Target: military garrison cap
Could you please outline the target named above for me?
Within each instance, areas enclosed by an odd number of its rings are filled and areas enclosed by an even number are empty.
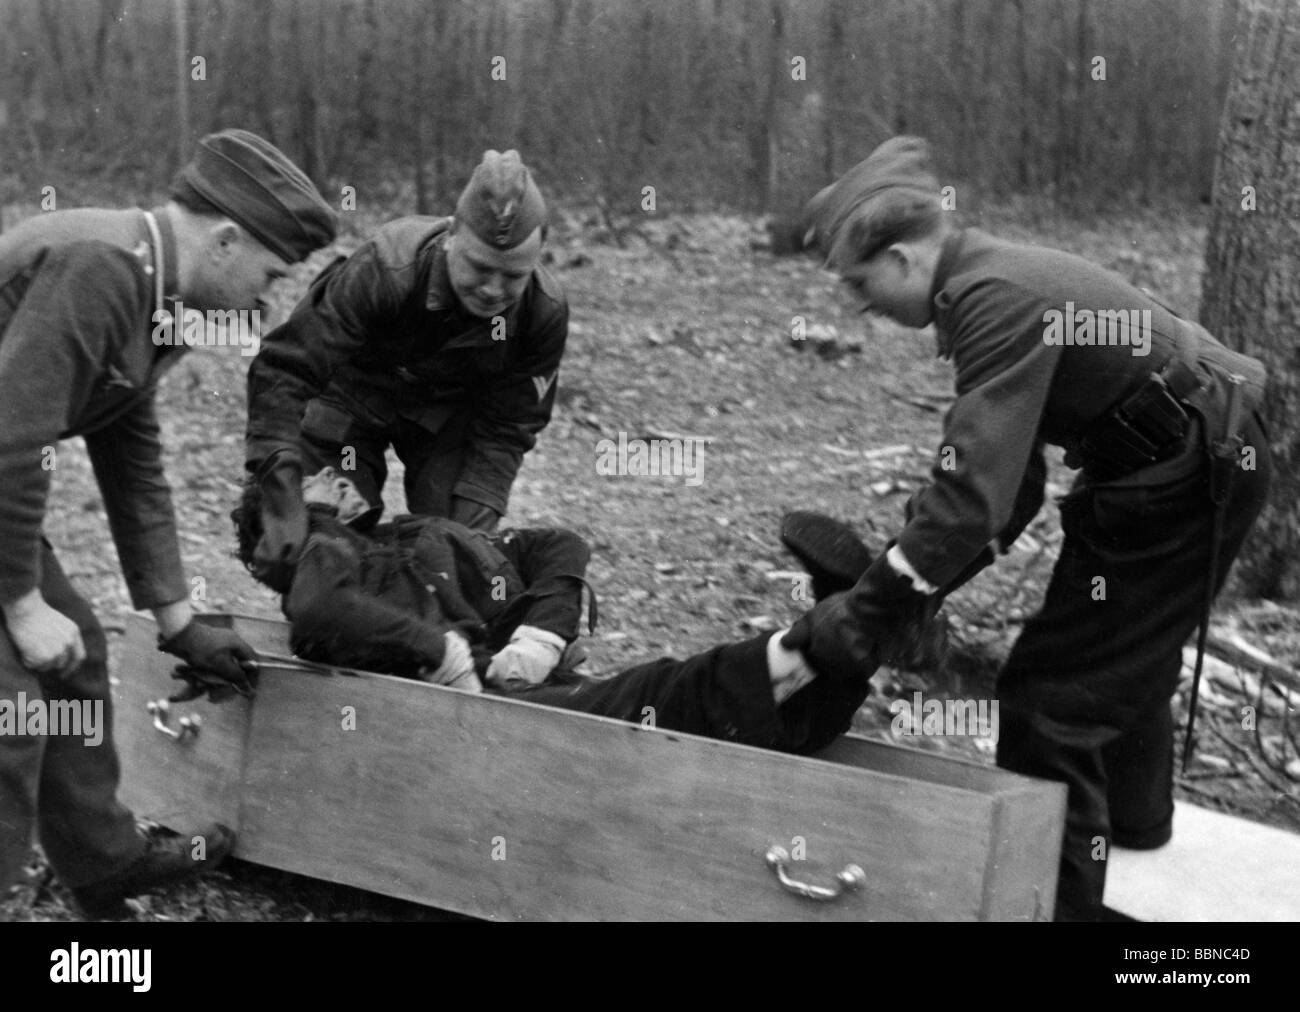
[[[805,211],[805,245],[814,246],[836,266],[867,259],[916,226],[938,220],[940,213],[938,180],[932,169],[928,142],[918,137],[899,136],[882,143],[868,157],[810,199]]]
[[[171,185],[172,197],[198,197],[239,224],[267,248],[289,262],[296,262],[335,239],[337,225],[334,213],[308,178],[287,156],[264,139],[246,130],[230,129],[202,137],[195,158],[178,172]]]
[[[503,153],[488,149],[459,198],[455,211],[456,220],[465,225],[484,242],[498,249],[508,249],[519,245],[539,227],[546,223],[547,209],[540,192],[516,150],[509,150]]]

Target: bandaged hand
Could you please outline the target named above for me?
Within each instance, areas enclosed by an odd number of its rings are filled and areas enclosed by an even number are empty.
[[[502,686],[510,682],[521,682],[527,685],[537,685],[544,681],[557,665],[567,644],[563,638],[556,634],[536,627],[521,625],[515,631],[507,645],[494,655],[486,672],[488,682]]]
[[[456,631],[450,631],[444,634],[444,658],[438,668],[422,676],[426,681],[472,692],[482,692],[482,686],[474,669],[474,665],[469,643],[463,635]]]

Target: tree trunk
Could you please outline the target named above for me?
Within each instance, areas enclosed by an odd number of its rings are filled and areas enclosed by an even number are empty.
[[[260,134],[274,144],[277,139],[274,112],[276,89],[279,78],[275,51],[273,47],[273,15],[272,4],[255,4],[251,35],[256,64],[262,70],[251,76],[253,80],[247,83],[252,92],[253,113]]]
[[[191,125],[189,95],[190,74],[187,0],[175,0],[175,47],[176,69],[177,126],[175,164],[182,167],[188,159],[191,137]]]
[[[774,185],[773,173],[776,159],[772,149],[776,131],[775,119],[778,101],[778,61],[780,57],[783,32],[781,0],[771,0],[769,17],[759,19],[760,25],[765,19],[770,21],[771,29],[767,36],[767,45],[762,54],[759,80],[764,87],[762,103],[759,116],[754,123],[750,141],[755,201],[760,210],[770,210]]]
[[[1300,260],[1300,235],[1294,223],[1300,219],[1300,120],[1293,111],[1300,106],[1300,7],[1291,0],[1244,0],[1241,6],[1235,62],[1222,122],[1201,306],[1201,321],[1227,345],[1260,358],[1270,370],[1268,396],[1264,413],[1274,455],[1274,481],[1268,504],[1237,564],[1244,591],[1268,597],[1300,598],[1300,274],[1294,268]],[[1248,210],[1244,187],[1252,187],[1257,209]]]
[[[1026,20],[1025,0],[1014,0],[1016,23],[1016,38],[1020,132],[1016,160],[1018,185],[1023,190],[1028,189],[1036,183],[1036,176],[1031,173],[1031,160],[1030,153],[1033,148],[1032,125],[1034,121],[1028,39]]]
[[[319,101],[316,77],[318,58],[305,38],[307,30],[301,0],[294,0],[289,27],[289,38],[297,40],[297,122],[300,165],[306,175],[314,181],[319,181],[324,173],[321,155],[321,140],[319,118]],[[306,16],[320,19],[322,12],[308,7]]]
[[[408,91],[402,101],[410,116],[409,132],[416,214],[428,215],[433,213],[433,204],[429,190],[427,170],[426,122],[428,115],[422,99],[424,77],[421,56],[426,50],[427,7],[418,6],[411,11],[408,40],[411,48],[411,59],[409,63]]]
[[[822,153],[821,174],[819,178],[805,181],[810,193],[836,178],[837,161],[835,124],[841,117],[845,104],[842,82],[844,65],[849,59],[845,44],[845,13],[842,7],[842,0],[832,0],[828,13],[828,42],[822,61],[825,77],[825,115],[822,121],[822,134],[821,143]]]

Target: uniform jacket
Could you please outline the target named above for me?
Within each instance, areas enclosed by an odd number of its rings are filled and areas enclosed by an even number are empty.
[[[913,499],[910,519],[897,539],[901,551],[924,580],[942,588],[996,538],[1004,551],[1030,522],[1042,502],[1046,470],[1042,454],[1044,443],[1073,449],[1087,428],[1177,354],[1195,367],[1202,382],[1197,405],[1211,429],[1223,411],[1227,372],[1236,370],[1249,376],[1246,410],[1260,403],[1264,378],[1261,364],[1224,347],[1198,325],[1180,318],[1150,296],[1111,272],[1069,253],[1000,241],[975,228],[950,235],[942,248],[932,292],[940,356],[953,359],[957,398],[945,417],[941,449],[932,471],[933,482]],[[1082,311],[1150,311],[1148,353],[1136,355],[1134,344],[1058,344],[1047,341],[1049,311],[1065,314],[1072,302],[1076,320]]]
[[[494,340],[492,321],[464,313],[449,285],[444,246],[450,219],[407,217],[387,224],[350,256],[325,268],[286,322],[266,337],[249,373],[248,467],[253,471],[277,450],[295,453],[305,413],[329,411],[340,404],[363,425],[384,430],[404,417],[436,436],[453,417],[468,417],[465,460],[451,493],[505,513],[510,489],[523,457],[551,418],[557,373],[567,336],[567,302],[557,282],[539,266],[519,299],[505,314],[505,340]]]
[[[154,397],[157,381],[185,350],[185,345],[157,347],[151,339],[155,306],[154,255],[142,211],[80,209],[39,215],[0,236],[0,487],[0,601],[11,601],[40,585],[40,533],[54,459],[46,449],[71,436],[84,435],[134,607],[155,607],[185,598],[187,593],[180,562],[172,500],[163,472]],[[175,291],[175,244],[165,215],[159,215],[166,272],[164,292]]]
[[[408,675],[423,666],[435,667],[443,661],[444,633],[456,627],[469,637],[480,670],[520,625],[538,626],[571,642],[579,633],[582,585],[591,550],[579,535],[562,529],[517,529],[490,536],[438,517],[400,517],[363,535],[312,509],[310,533],[282,606],[291,623],[294,650],[301,656],[321,662]]]

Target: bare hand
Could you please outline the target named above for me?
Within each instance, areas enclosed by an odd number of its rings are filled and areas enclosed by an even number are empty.
[[[49,606],[37,590],[4,607],[5,622],[23,665],[34,672],[65,674],[75,669],[85,660],[86,652],[79,628],[71,619]]]

